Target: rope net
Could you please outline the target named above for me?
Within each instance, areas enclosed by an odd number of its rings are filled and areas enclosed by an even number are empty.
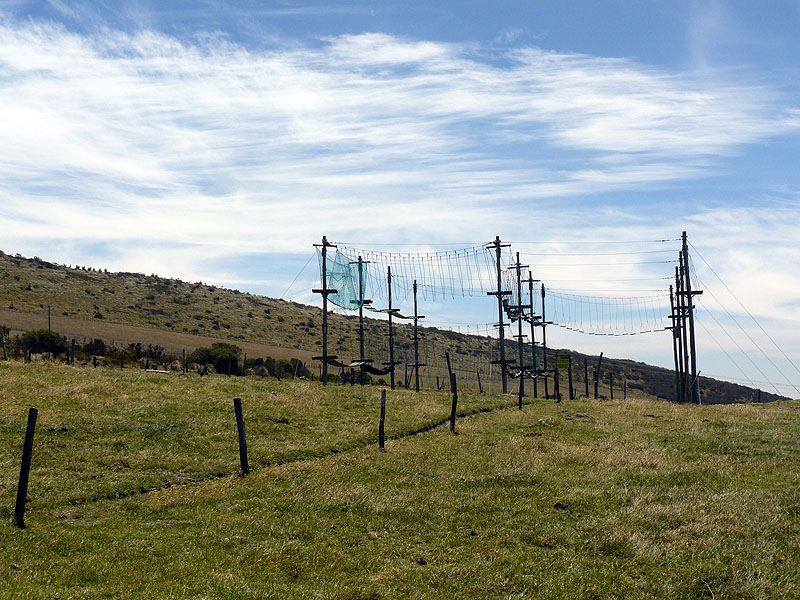
[[[336,312],[345,318],[330,323],[329,336],[330,349],[337,355],[354,359],[360,355],[358,321],[353,312],[363,307],[382,319],[366,319],[363,332],[365,355],[376,368],[390,364],[390,352],[385,308],[388,304],[390,280],[392,307],[403,314],[395,313],[393,354],[395,381],[401,387],[413,386],[418,375],[422,388],[437,389],[449,386],[448,367],[457,374],[461,389],[495,392],[501,387],[503,367],[497,364],[501,354],[497,339],[499,332],[498,323],[460,323],[421,321],[426,326],[418,329],[419,361],[414,360],[414,326],[407,318],[412,314],[413,284],[417,283],[417,298],[421,312],[464,314],[465,303],[497,317],[496,297],[487,297],[487,292],[501,291],[506,358],[536,369],[543,366],[543,347],[532,345],[530,323],[537,324],[544,312],[547,323],[570,330],[591,335],[635,335],[662,330],[666,323],[669,303],[666,292],[638,297],[605,296],[598,293],[578,294],[547,287],[542,295],[542,284],[534,278],[534,269],[516,263],[516,255],[509,246],[477,245],[446,251],[406,253],[378,251],[336,243],[337,251],[327,255],[327,286],[338,291],[328,297]],[[524,320],[522,356],[515,336],[519,330],[519,321]],[[343,380],[353,382],[353,373],[343,366],[339,374]],[[555,364],[555,350],[547,349],[549,368]],[[514,378],[518,367],[508,366],[505,373]],[[457,302],[458,310],[447,311]]]
[[[496,292],[498,284],[497,266],[499,253],[493,245],[478,245],[460,249],[435,252],[397,253],[351,247],[344,243],[337,243],[337,251],[327,258],[327,284],[338,291],[327,298],[335,305],[348,311],[358,310],[366,299],[388,302],[388,274],[390,268],[393,307],[407,306],[412,295],[413,283],[417,282],[418,300],[439,303],[460,298],[486,297],[487,292]],[[626,336],[663,331],[668,325],[669,297],[666,291],[646,296],[616,296],[593,294],[581,295],[547,287],[542,297],[542,284],[533,278],[533,270],[525,265],[517,265],[515,256],[510,247],[502,247],[499,254],[501,292],[511,292],[503,297],[504,314],[512,323],[521,318],[528,320],[534,315],[542,316],[543,309],[548,322],[556,326],[583,334],[603,336]]]

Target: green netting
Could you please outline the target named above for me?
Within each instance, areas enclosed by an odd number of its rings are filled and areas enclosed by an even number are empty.
[[[328,300],[337,306],[350,310],[357,310],[363,305],[366,274],[366,269],[362,266],[361,286],[359,283],[359,264],[352,264],[350,259],[337,251],[333,256],[329,254],[326,258],[327,266],[327,288],[336,289],[337,293],[328,295]],[[320,253],[320,269],[321,267],[321,257]]]

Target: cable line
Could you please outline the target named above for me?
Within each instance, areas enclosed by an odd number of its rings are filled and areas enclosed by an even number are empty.
[[[792,386],[791,382],[785,374],[764,351],[760,346],[729,311],[725,307],[713,293],[702,281],[697,275],[692,265],[690,263],[690,268],[697,281],[706,288],[706,290],[728,316],[739,328],[745,335],[748,339],[786,381]],[[800,395],[800,389],[793,386],[796,392]],[[768,379],[768,377],[756,367],[763,376]],[[712,313],[709,310],[709,314],[714,318]],[[773,382],[773,387],[776,387]]]
[[[279,298],[284,299],[286,295],[290,290],[291,288],[296,282],[299,277],[316,255],[316,252],[312,252],[311,256],[297,274],[285,291]]]
[[[759,328],[767,337],[781,354],[800,375],[800,369],[783,351],[777,344],[773,338],[768,334],[751,313],[715,271],[694,246],[690,244],[693,250],[701,259],[709,269],[717,278],[731,295]]]
[[[761,375],[764,379],[768,380],[777,393],[780,394],[777,387],[753,360],[750,356],[738,343],[735,339],[721,323],[717,319],[711,311],[707,311],[707,313],[717,325],[729,338],[745,357]],[[697,280],[703,285],[701,281],[696,277]]]
[[[750,385],[754,387],[754,382],[748,377],[746,373],[735,360],[724,348],[716,338],[710,331],[702,322],[698,321],[698,323],[703,329],[710,338],[716,343],[719,348],[728,358],[736,367]],[[766,382],[770,385],[775,386],[772,382]]]
[[[521,256],[551,256],[555,254],[558,256],[604,256],[631,255],[650,254],[674,252],[673,248],[663,250],[650,250],[640,251],[618,252],[578,253],[560,252],[556,251],[545,253],[520,253]]]

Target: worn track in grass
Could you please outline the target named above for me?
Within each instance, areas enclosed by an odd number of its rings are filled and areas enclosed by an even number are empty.
[[[40,509],[50,509],[60,506],[79,506],[107,500],[120,500],[167,489],[181,487],[232,476],[236,476],[238,472],[223,472],[189,478],[184,481],[167,482],[157,486],[148,486],[133,490],[76,499],[64,504],[46,504],[40,505]],[[342,448],[332,448],[310,453],[302,457],[283,460],[257,462],[256,469],[318,460],[339,454],[360,450],[377,444],[377,438],[361,441],[357,441]],[[395,441],[424,434],[449,425],[450,417],[445,418],[425,425],[415,430],[386,437],[386,441]],[[466,412],[457,414],[457,423],[470,417],[518,408],[516,401],[513,405],[505,405],[493,408],[479,408]],[[531,401],[522,403],[526,406],[532,405]]]

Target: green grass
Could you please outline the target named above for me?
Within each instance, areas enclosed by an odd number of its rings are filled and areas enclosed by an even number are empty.
[[[238,445],[232,399],[240,396],[243,400],[251,465],[262,466],[347,450],[376,441],[381,389],[373,387],[322,386],[302,380],[280,382],[272,379],[149,373],[137,370],[73,369],[61,365],[0,363],[0,388],[5,391],[0,423],[0,445],[13,449],[24,437],[28,405],[40,409],[36,437],[36,457],[32,473],[31,510],[133,493],[139,490],[230,474],[238,468]],[[407,434],[439,423],[449,415],[450,401],[443,393],[390,391],[386,435],[390,437]],[[18,457],[13,453],[0,455],[0,513],[7,515],[16,485]],[[460,414],[512,404],[514,399],[474,394],[461,394]]]
[[[800,592],[800,403],[700,407],[648,402],[536,402],[526,408],[479,413],[459,423],[456,437],[444,428],[389,441],[383,454],[371,442],[376,438],[377,390],[280,382],[155,377],[106,371],[80,372],[53,366],[42,369],[0,364],[0,383],[6,400],[3,404],[2,469],[4,524],[0,528],[0,597],[19,598],[686,598],[798,598]],[[235,472],[237,465],[231,396],[244,396],[253,463],[282,463],[256,469],[249,478],[226,476],[117,499],[71,504],[73,499],[135,485],[149,473]],[[30,402],[40,407],[26,531],[14,528],[9,521],[27,406]],[[444,395],[391,393],[387,422],[391,436],[443,418],[448,402]],[[512,398],[464,398],[465,408],[505,404]],[[117,472],[110,467],[125,454],[137,467]]]

